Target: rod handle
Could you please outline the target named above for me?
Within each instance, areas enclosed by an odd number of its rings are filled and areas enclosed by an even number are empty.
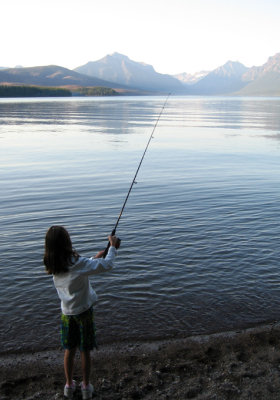
[[[105,258],[107,255],[110,247],[110,243],[109,240],[106,248],[107,249],[105,249],[102,257]],[[118,249],[119,248],[121,243],[121,239],[119,238],[117,238],[116,249]],[[111,234],[113,236],[114,236],[116,231],[114,228]]]

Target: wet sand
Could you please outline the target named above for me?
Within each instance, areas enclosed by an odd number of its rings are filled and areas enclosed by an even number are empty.
[[[136,399],[200,399],[215,400],[238,399],[280,399],[280,324],[277,323],[236,332],[190,337],[185,339],[143,343],[117,344],[102,347],[92,355],[93,362],[91,380],[95,387],[95,399],[121,400]],[[63,351],[57,350],[38,353],[1,355],[0,360],[1,375],[0,382],[0,400],[63,399],[64,374],[63,369]],[[74,376],[78,382],[81,377],[80,367],[76,367]],[[78,389],[74,399],[81,399],[81,394]],[[79,365],[78,355],[75,365]]]

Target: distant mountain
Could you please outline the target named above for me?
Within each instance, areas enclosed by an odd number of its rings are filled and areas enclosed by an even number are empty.
[[[239,62],[228,61],[227,63],[220,67],[214,70],[201,79],[196,84],[192,85],[190,93],[200,95],[217,95],[228,94],[239,90],[246,86],[247,82],[243,78],[243,76],[249,69]]]
[[[0,70],[0,84],[6,83],[13,84],[38,85],[41,86],[80,86],[84,87],[89,86],[100,86],[112,88],[112,87],[119,88],[121,86],[98,78],[80,74],[76,72],[59,66],[52,65],[48,66],[44,66],[27,68],[11,68]]]
[[[185,89],[181,82],[169,75],[157,73],[152,66],[144,63],[133,61],[126,56],[118,53],[114,53],[96,61],[92,61],[82,66],[76,68],[75,71],[90,76],[94,76],[100,79],[108,80],[118,84],[132,87],[138,89],[159,92],[184,92]]]
[[[208,75],[210,71],[200,71],[193,74],[187,73],[185,72],[178,74],[172,76],[177,79],[183,83],[185,85],[192,85],[196,83],[207,75]]]
[[[267,62],[263,65],[259,67],[252,67],[243,75],[243,79],[247,82],[247,85],[235,94],[242,95],[249,95],[256,96],[260,95],[265,96],[280,96],[280,53],[277,54],[269,58]]]
[[[249,69],[245,75],[246,80],[251,81],[257,80],[258,79],[264,76],[268,73],[274,72],[276,73],[280,73],[280,53],[277,53],[277,54],[269,58],[267,62],[261,66],[257,67],[253,67]]]

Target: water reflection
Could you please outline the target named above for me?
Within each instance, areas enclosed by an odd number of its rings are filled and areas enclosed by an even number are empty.
[[[171,99],[169,109],[171,110],[170,123],[176,121],[184,126],[236,129],[249,129],[256,130],[260,129],[276,131],[280,129],[280,99],[276,98],[243,98],[237,97],[231,98],[227,97],[223,98],[217,97],[188,97],[183,99]]]
[[[0,99],[0,125],[31,125],[35,124],[44,125],[54,124],[58,127],[62,125],[72,126],[78,129],[107,134],[130,134],[135,133],[135,128],[149,128],[155,121],[164,102],[164,98],[130,98],[109,99],[83,98],[46,100],[28,99],[19,99],[15,101]],[[260,129],[276,131],[280,129],[280,100],[276,98],[204,97],[174,97],[170,96],[163,118],[166,125],[188,127],[201,127],[239,129],[251,129],[256,130]]]
[[[102,132],[102,134],[130,134],[134,132],[135,127],[139,128],[139,124],[143,128],[148,127],[153,123],[159,111],[162,99],[151,101],[144,100],[141,108],[139,108],[139,100],[126,99],[122,98],[118,100],[97,100],[95,98],[88,100],[82,99],[80,100],[76,99],[71,101],[63,99],[52,102],[40,100],[26,101],[25,100],[13,102],[9,101],[6,102],[2,100],[0,103],[0,125],[23,125],[27,124],[32,125],[36,124],[41,125],[50,124],[58,126],[63,125],[72,126],[78,129],[92,130],[94,132]]]

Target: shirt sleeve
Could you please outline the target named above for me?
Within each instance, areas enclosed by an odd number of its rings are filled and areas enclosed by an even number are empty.
[[[81,259],[82,265],[80,270],[80,274],[83,275],[92,275],[97,274],[111,270],[113,268],[116,255],[117,252],[115,247],[111,246],[109,249],[107,256],[104,258],[88,258],[82,257]]]

